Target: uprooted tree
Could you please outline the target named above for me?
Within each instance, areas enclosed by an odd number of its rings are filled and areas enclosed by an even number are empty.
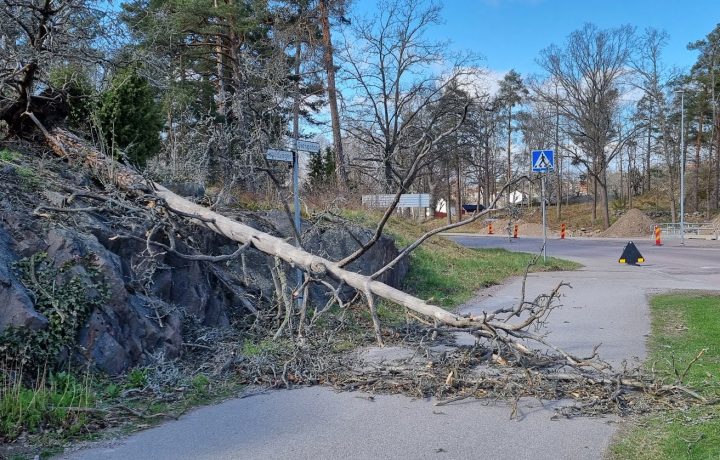
[[[558,288],[541,300],[522,302],[516,310],[498,312],[476,316],[455,314],[376,280],[378,276],[389,269],[425,240],[436,233],[465,224],[484,216],[487,211],[479,213],[471,219],[443,227],[429,232],[407,248],[387,266],[370,276],[362,275],[343,268],[347,261],[334,262],[307,252],[290,244],[282,239],[257,230],[177,195],[161,185],[150,181],[131,169],[117,164],[72,134],[56,128],[48,137],[51,146],[56,153],[70,160],[83,162],[99,177],[127,190],[139,190],[151,196],[173,213],[192,221],[241,244],[251,246],[266,254],[280,259],[294,267],[302,269],[307,275],[305,284],[298,289],[303,289],[307,283],[327,277],[355,289],[366,297],[373,319],[378,341],[381,342],[379,322],[375,313],[375,297],[383,298],[442,325],[467,330],[478,336],[507,344],[519,354],[532,353],[531,349],[521,343],[521,339],[533,340],[539,343],[546,343],[543,338],[528,331],[528,327],[546,316],[556,305],[552,302],[557,296]],[[569,363],[575,364],[585,361],[563,352]],[[519,323],[513,324],[504,320],[507,315],[523,318]]]
[[[20,134],[33,124],[25,114],[33,113],[37,118],[51,123],[63,119],[68,113],[67,103],[61,91],[50,83],[50,71],[55,68],[76,65],[81,67],[102,61],[101,43],[107,36],[102,35],[103,28],[102,23],[108,17],[99,2],[75,0],[52,1],[18,0],[3,2],[0,6],[0,83],[0,120],[5,121],[11,134]]]

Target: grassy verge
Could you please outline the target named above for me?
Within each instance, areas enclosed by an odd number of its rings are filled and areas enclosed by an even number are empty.
[[[651,301],[652,331],[648,344],[649,348],[648,366],[653,366],[658,373],[668,375],[669,384],[679,380],[698,391],[711,401],[720,395],[720,296],[684,293],[658,296]],[[686,411],[663,411],[635,421],[620,434],[610,449],[610,457],[616,459],[697,459],[720,458],[720,414],[716,405],[691,408]],[[688,369],[689,364],[702,352],[702,356]]]
[[[512,252],[502,249],[468,249],[447,241],[435,241],[426,247],[418,249],[411,257],[411,267],[405,282],[406,287],[416,295],[425,299],[430,299],[439,306],[451,308],[469,300],[478,289],[498,284],[509,277],[523,274],[528,264],[536,257],[532,254]],[[545,264],[541,260],[530,269],[534,272],[541,271],[571,270],[578,268],[579,264],[561,259],[549,258]]]
[[[535,254],[512,252],[502,249],[469,249],[437,235],[426,242],[410,254],[410,270],[405,280],[404,286],[406,290],[421,298],[425,299],[445,308],[453,308],[470,299],[477,290],[498,284],[509,277],[523,274],[528,264],[535,258]],[[400,247],[410,244],[423,234],[427,229],[410,220],[393,218],[388,222],[387,233],[392,236]],[[531,268],[531,272],[546,271],[573,270],[579,268],[581,264],[561,259],[549,258],[545,264],[541,260]],[[357,212],[349,217],[366,225],[374,225],[373,216]]]
[[[33,387],[29,388],[22,383],[18,373],[11,379],[6,376],[0,388],[0,440],[13,440],[24,433],[32,434],[42,432],[50,427],[57,432],[64,432],[70,436],[78,434],[87,423],[88,415],[85,411],[95,405],[95,398],[88,384],[89,378],[87,374],[82,382],[70,373],[60,372],[49,377],[39,379]]]
[[[49,372],[40,376],[33,382],[22,381],[19,372],[0,368],[0,431],[0,459],[9,458],[18,460],[34,458],[47,458],[62,451],[64,445],[69,441],[98,439],[105,432],[110,435],[124,434],[174,418],[191,408],[220,401],[238,392],[242,385],[228,376],[212,378],[201,373],[189,373],[179,368],[175,362],[133,369],[127,375],[110,378],[99,373],[76,371]]]

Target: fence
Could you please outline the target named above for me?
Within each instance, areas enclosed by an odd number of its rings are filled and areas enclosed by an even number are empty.
[[[698,239],[717,240],[720,235],[720,228],[711,222],[695,223],[690,223],[686,222],[684,225],[684,236],[688,239]],[[663,237],[668,238],[681,238],[680,223],[662,223],[657,225],[661,228]]]
[[[430,194],[401,194],[397,207],[400,208],[426,208],[430,207]],[[395,197],[395,195],[362,195],[362,206],[386,208],[391,204]]]

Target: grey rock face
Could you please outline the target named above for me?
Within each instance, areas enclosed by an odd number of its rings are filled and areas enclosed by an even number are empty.
[[[107,373],[116,374],[131,366],[147,363],[151,360],[153,354],[163,352],[168,359],[178,356],[181,348],[181,323],[179,313],[161,300],[131,293],[125,288],[120,257],[103,247],[93,235],[66,229],[51,229],[47,237],[47,254],[56,267],[88,257],[102,275],[109,290],[109,300],[92,312],[87,324],[80,333],[79,342],[83,357]],[[77,267],[75,274],[82,275],[82,267]]]
[[[303,234],[303,240],[306,250],[314,254],[336,261],[340,260],[352,253],[372,238],[373,232],[369,229],[352,224],[340,223],[325,223],[313,227]],[[392,239],[382,236],[363,256],[348,265],[346,269],[365,275],[371,275],[395,258],[399,252]],[[402,260],[391,270],[379,277],[378,280],[394,287],[400,287],[408,268],[407,260]],[[315,287],[312,293],[312,298],[316,301],[324,302],[328,300],[326,289]],[[343,300],[348,300],[354,293],[353,289],[347,288],[342,291]]]
[[[204,184],[196,182],[172,182],[164,184],[168,189],[179,195],[184,197],[201,198],[205,195],[205,189]]]
[[[34,309],[34,304],[25,288],[13,273],[11,267],[16,257],[10,246],[10,238],[0,224],[0,333],[8,327],[17,327],[35,329],[41,329],[47,326],[48,320]]]

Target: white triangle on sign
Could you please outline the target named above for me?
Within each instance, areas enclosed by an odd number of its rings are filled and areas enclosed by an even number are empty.
[[[534,165],[533,164],[533,168],[538,169],[549,168],[550,164],[549,160],[546,155],[544,151],[541,151]]]

